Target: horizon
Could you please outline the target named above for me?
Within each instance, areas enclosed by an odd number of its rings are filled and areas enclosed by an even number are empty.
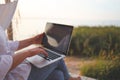
[[[97,26],[95,27],[100,26],[112,26],[110,25],[116,26],[120,26],[120,20],[86,20],[76,19],[72,19],[58,18],[53,18],[39,17],[22,17],[21,21],[22,20],[27,20],[25,21],[29,20],[28,21],[30,20],[35,21],[44,21],[44,25],[45,24],[48,22],[58,23],[72,25],[76,27],[79,26]]]
[[[85,22],[80,22],[81,24],[77,25],[75,25],[78,24],[79,22],[77,23],[76,22],[75,20],[75,23],[73,21],[72,24],[70,24],[72,23],[66,20],[67,21],[65,21],[61,19],[60,20],[58,19],[59,20],[54,19],[56,20],[52,19],[44,19],[46,18],[42,19],[41,18],[39,19],[40,18],[35,19],[37,18],[32,19],[28,18],[24,18],[26,19],[22,19],[16,28],[14,25],[13,29],[14,27],[14,40],[20,40],[34,36],[43,32],[44,32],[44,28],[45,28],[47,22],[50,22],[64,24],[69,25],[73,25],[75,27],[82,26],[86,26],[90,27],[94,26],[98,27],[101,26],[101,27],[105,26],[115,26],[113,25],[111,23],[111,25],[108,23],[110,25],[107,25],[107,21],[106,24],[105,23],[101,23],[105,25],[102,25],[98,22],[100,21],[96,22],[96,26],[95,23],[93,22],[95,21],[91,22],[89,20],[87,24],[85,20]],[[93,23],[94,23],[93,25],[92,23]],[[100,25],[98,25],[99,23]],[[114,25],[116,26],[118,25]],[[119,24],[119,21],[118,22]]]

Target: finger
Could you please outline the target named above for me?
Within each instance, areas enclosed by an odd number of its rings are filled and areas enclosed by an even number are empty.
[[[43,37],[44,33],[42,33],[38,35],[39,37]]]
[[[42,33],[40,34],[43,35],[46,33],[44,32]]]
[[[48,53],[41,47],[37,47],[40,48],[42,53],[40,54],[46,55],[44,56],[48,57]]]
[[[41,41],[44,35],[44,33],[43,33],[39,35],[38,36],[38,37]]]
[[[42,39],[45,34],[44,31],[41,35],[41,37]]]
[[[48,57],[48,53],[44,50],[42,48],[41,53],[41,54],[46,55],[44,56]]]

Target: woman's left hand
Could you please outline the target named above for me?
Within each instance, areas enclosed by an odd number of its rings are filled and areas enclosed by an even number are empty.
[[[42,42],[43,37],[45,34],[46,33],[41,33],[43,34],[40,34],[32,38],[33,45],[34,44],[41,44]]]

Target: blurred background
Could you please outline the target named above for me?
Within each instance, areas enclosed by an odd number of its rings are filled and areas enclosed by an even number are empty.
[[[69,53],[67,58],[65,58],[66,63],[70,72],[73,73],[98,79],[99,80],[120,80],[120,28],[120,0],[19,0],[18,3],[16,12],[13,19],[11,23],[11,27],[8,30],[9,39],[16,40],[20,40],[37,35],[44,31],[44,28],[47,22],[51,22],[64,24],[73,25],[74,27],[71,44],[70,46]],[[7,3],[14,0],[0,0],[0,3]]]

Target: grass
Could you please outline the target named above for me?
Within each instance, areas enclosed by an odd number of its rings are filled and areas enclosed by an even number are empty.
[[[85,76],[95,78],[99,80],[119,80],[120,78],[120,58],[112,60],[107,60],[96,58],[89,58],[73,57],[68,57],[66,58],[65,59],[66,63],[70,72],[75,74],[79,74]]]

